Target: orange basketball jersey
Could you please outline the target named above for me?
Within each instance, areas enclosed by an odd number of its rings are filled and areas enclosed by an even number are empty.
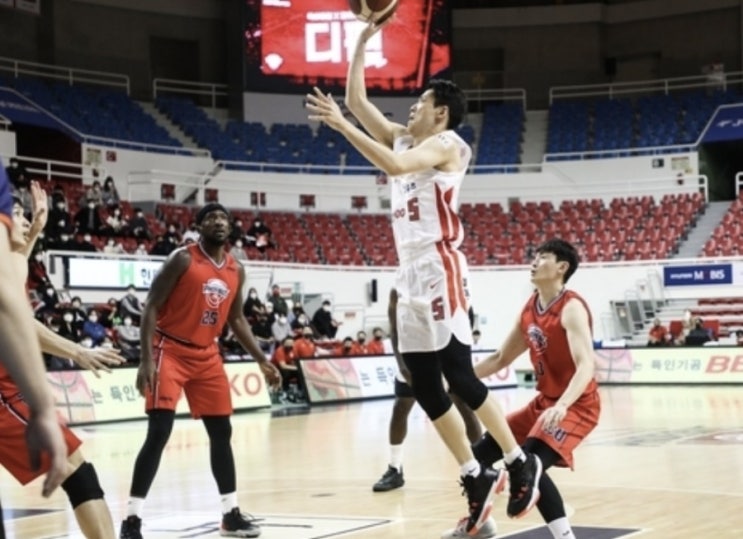
[[[589,322],[592,330],[592,317],[587,304],[581,296],[571,290],[563,290],[550,304],[543,308],[539,304],[538,295],[536,291],[527,302],[521,314],[520,327],[525,340],[529,347],[530,358],[537,378],[537,390],[548,398],[557,399],[563,394],[576,370],[575,364],[570,351],[566,332],[561,323],[561,317],[564,306],[572,299],[577,299],[584,305],[589,317]],[[583,394],[594,392],[597,387],[594,379],[587,387]]]
[[[214,344],[226,323],[230,307],[238,291],[239,283],[239,271],[238,264],[231,255],[226,253],[222,264],[218,265],[203,251],[199,243],[195,243],[183,248],[188,250],[191,256],[190,265],[181,277],[158,314],[157,329],[165,335],[197,347],[205,348]]]

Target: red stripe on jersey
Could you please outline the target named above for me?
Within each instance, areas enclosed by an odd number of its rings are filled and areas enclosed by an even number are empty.
[[[454,265],[451,259],[451,253],[447,251],[444,242],[436,242],[436,248],[442,260],[446,276],[446,283],[449,299],[449,305],[452,316],[458,305],[457,301],[456,282],[456,278]]]

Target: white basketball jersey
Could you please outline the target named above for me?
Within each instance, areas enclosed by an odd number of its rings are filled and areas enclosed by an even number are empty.
[[[460,170],[453,172],[443,172],[433,168],[419,172],[393,177],[391,185],[391,199],[392,225],[397,252],[401,262],[414,258],[416,254],[429,248],[434,248],[437,243],[443,242],[456,249],[463,241],[463,230],[457,214],[459,193],[464,176],[471,160],[472,152],[467,143],[453,131],[448,130],[436,135],[445,144],[455,144],[459,148],[460,160]],[[408,151],[414,140],[409,134],[396,138],[392,149],[397,153]]]

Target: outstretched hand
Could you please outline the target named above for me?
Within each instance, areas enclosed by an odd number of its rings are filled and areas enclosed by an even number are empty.
[[[100,348],[91,349],[83,348],[73,360],[77,365],[84,369],[89,370],[97,377],[100,377],[99,371],[111,372],[111,367],[122,365],[125,361],[118,351],[112,349]]]
[[[323,122],[329,127],[335,130],[339,130],[346,121],[339,106],[335,101],[330,93],[324,95],[318,87],[313,87],[313,94],[306,94],[307,102],[306,107],[313,113],[308,116],[310,120]]]
[[[34,180],[30,184],[30,190],[32,198],[32,207],[33,219],[32,226],[40,230],[44,228],[46,225],[48,217],[48,207],[47,194],[38,182]]]

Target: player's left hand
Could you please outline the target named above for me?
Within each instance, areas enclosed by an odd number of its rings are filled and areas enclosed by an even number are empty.
[[[80,367],[91,371],[95,376],[100,378],[100,371],[111,372],[111,367],[119,366],[125,363],[125,359],[121,356],[117,350],[106,348],[97,348],[93,349],[81,348],[77,355],[73,360]]]
[[[565,417],[567,413],[567,406],[561,404],[557,404],[544,410],[540,416],[539,420],[542,424],[543,428],[548,431],[557,428],[561,422]]]
[[[321,121],[333,129],[339,130],[342,125],[346,121],[340,108],[330,93],[324,95],[318,87],[313,87],[314,93],[306,95],[307,101],[306,107],[313,113],[308,116],[309,120],[317,121]]]
[[[46,193],[38,182],[34,180],[30,182],[30,188],[32,199],[32,208],[33,218],[32,227],[39,229],[43,229],[47,223],[48,215],[48,203]]]
[[[272,387],[280,387],[282,378],[280,373],[276,366],[271,363],[267,361],[265,362],[260,362],[259,366],[268,384]]]

